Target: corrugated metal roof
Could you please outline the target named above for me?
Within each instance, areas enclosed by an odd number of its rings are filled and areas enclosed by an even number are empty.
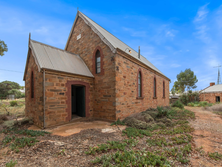
[[[218,92],[222,92],[222,84],[217,85],[211,86],[201,91],[200,93],[205,93]]]
[[[123,42],[106,30],[89,18],[85,15],[79,11],[78,12],[76,18],[71,31],[70,34],[69,38],[71,37],[71,34],[73,30],[74,26],[78,16],[80,16],[86,23],[87,24],[91,27],[94,32],[97,33],[104,42],[105,43],[110,47],[112,51],[115,51],[116,48],[118,48],[120,49],[129,55],[135,58],[146,65],[152,69],[165,76],[161,71],[154,66],[151,62],[147,60],[144,56],[140,55],[140,58],[138,58],[138,52],[137,52]],[[68,39],[65,49],[67,49],[67,46],[69,39]],[[128,49],[132,50],[130,54]]]
[[[84,62],[79,56],[69,52],[65,51],[61,49],[50,46],[36,41],[30,40],[30,46],[32,50],[33,50],[35,55],[34,55],[37,60],[40,67],[40,69],[47,69],[64,72],[74,74],[86,76],[90,77],[94,77]]]

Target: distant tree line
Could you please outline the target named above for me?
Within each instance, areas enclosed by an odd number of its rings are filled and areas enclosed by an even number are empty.
[[[24,86],[20,86],[18,83],[10,81],[2,81],[4,82],[0,82],[0,98],[5,98],[9,95],[15,95],[16,98],[20,98],[25,97],[25,93],[23,93],[19,90],[24,88]]]

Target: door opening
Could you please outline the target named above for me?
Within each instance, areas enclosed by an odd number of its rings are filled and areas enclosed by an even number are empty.
[[[77,85],[72,85],[72,106],[71,104],[72,108],[72,119],[76,117],[85,117],[85,86]]]
[[[220,102],[220,96],[216,96],[216,102]]]

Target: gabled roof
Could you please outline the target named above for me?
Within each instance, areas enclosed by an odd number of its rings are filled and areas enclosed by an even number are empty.
[[[37,65],[39,70],[44,69],[52,70],[62,72],[79,75],[90,77],[94,77],[84,62],[80,57],[81,56],[66,51],[61,49],[50,46],[30,39],[29,46],[31,49]],[[25,70],[25,74],[26,73],[27,68]],[[26,68],[28,67],[26,63]],[[24,73],[24,78],[25,80],[25,75]]]
[[[113,53],[116,53],[116,49],[118,48],[129,55],[133,57],[144,64],[152,69],[157,72],[166,77],[162,72],[158,69],[149,61],[144,57],[141,54],[139,59],[138,57],[138,52],[137,52],[123,42],[106,30],[89,18],[85,15],[79,11],[78,11],[73,25],[68,38],[65,48],[65,50],[67,50],[68,44],[72,33],[78,18],[79,17],[83,19],[86,24],[90,26],[93,31],[97,34],[106,45],[110,47],[110,48]],[[131,53],[129,54],[128,51],[131,50]]]
[[[222,92],[222,84],[218,84],[220,85],[216,85],[210,86],[201,91],[200,93],[210,93],[213,92],[211,93],[218,92]]]

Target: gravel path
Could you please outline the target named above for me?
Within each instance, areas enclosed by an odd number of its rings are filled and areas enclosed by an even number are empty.
[[[193,126],[195,130],[193,133],[194,140],[196,147],[203,147],[203,150],[207,153],[217,152],[222,154],[222,119],[217,115],[209,111],[204,110],[204,108],[196,107],[187,107],[185,108],[194,112],[196,116],[196,120],[192,121],[190,121],[191,125]],[[200,167],[207,166],[222,166],[222,162],[216,161],[211,160],[211,159],[204,157],[206,158],[195,159],[191,159],[193,166],[202,166]]]

